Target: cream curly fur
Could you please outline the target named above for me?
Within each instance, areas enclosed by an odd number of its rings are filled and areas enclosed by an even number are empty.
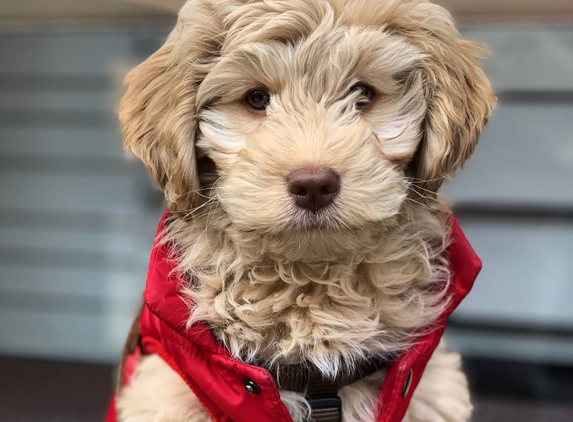
[[[481,47],[460,38],[447,11],[424,0],[190,0],[180,13],[178,24],[163,47],[130,74],[120,113],[127,149],[141,158],[165,192],[173,217],[163,238],[172,245],[180,274],[190,282],[181,292],[193,310],[188,324],[206,320],[215,335],[239,360],[271,366],[310,361],[328,377],[350,369],[372,355],[390,356],[416,342],[416,336],[433,323],[447,304],[449,269],[444,253],[449,243],[447,211],[435,197],[439,187],[471,154],[495,101],[488,81],[480,66]],[[121,421],[174,421],[203,420],[200,405],[155,356],[144,359],[131,385],[120,392],[118,403]],[[407,422],[467,421],[471,412],[465,379],[454,356],[439,350],[433,358],[412,403]],[[341,191],[333,204],[315,215],[296,207],[285,186],[288,173],[301,168],[331,168],[341,176]],[[341,390],[344,422],[368,422],[377,419],[377,395],[385,375],[383,371]],[[254,89],[266,89],[272,96],[266,112],[256,114],[245,105],[245,94]],[[280,394],[296,422],[304,419],[308,407],[301,395],[284,391]],[[358,83],[369,85],[376,95],[365,111],[355,107],[360,95],[351,88]],[[155,400],[146,399],[159,385],[168,386]]]
[[[459,354],[446,351],[441,347],[434,354],[427,367],[420,383],[413,397],[407,415],[402,422],[451,422],[468,421],[471,416],[472,410],[466,377],[461,370],[461,359]]]
[[[117,403],[119,420],[123,422],[207,422],[212,420],[199,401],[178,374],[158,355],[152,355],[143,358],[134,373],[130,385],[122,390]]]

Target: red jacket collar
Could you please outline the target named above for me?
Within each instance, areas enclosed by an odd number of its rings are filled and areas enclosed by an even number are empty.
[[[260,422],[293,422],[281,400],[277,386],[271,375],[262,368],[246,364],[233,358],[225,348],[218,343],[205,324],[199,323],[187,329],[186,325],[189,309],[179,295],[181,281],[173,272],[174,262],[169,258],[169,247],[156,241],[151,258],[145,295],[146,308],[141,319],[142,346],[144,353],[159,353],[181,376],[216,421],[251,422],[254,416]],[[448,253],[452,272],[451,303],[437,323],[435,330],[421,338],[417,344],[401,355],[391,367],[380,393],[381,409],[378,422],[398,422],[402,421],[414,392],[429,360],[440,341],[448,318],[470,291],[481,268],[481,262],[464,235],[456,218],[451,216],[452,240]],[[253,380],[261,389],[261,394],[247,394],[243,383]],[[168,215],[166,211],[159,226],[158,237],[164,227]]]

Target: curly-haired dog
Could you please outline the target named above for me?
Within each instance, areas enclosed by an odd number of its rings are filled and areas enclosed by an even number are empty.
[[[171,213],[161,237],[170,250],[182,283],[179,293],[189,309],[182,317],[190,328],[201,321],[235,359],[271,371],[286,365],[310,365],[326,380],[362,369],[365,360],[382,359],[390,362],[418,341],[418,334],[435,323],[449,303],[450,265],[446,251],[450,242],[450,216],[435,195],[442,183],[471,155],[496,99],[480,64],[481,47],[460,37],[447,10],[423,0],[190,0],[180,12],[177,25],[162,48],[127,77],[128,89],[119,110],[127,149],[141,159],[165,192]],[[142,357],[129,383],[118,391],[117,406],[121,422],[206,421],[212,418],[190,388],[163,358],[153,354]],[[439,347],[431,359],[413,397],[404,420],[409,422],[468,421],[472,408],[458,356]],[[344,422],[369,422],[377,420],[382,405],[377,397],[388,370],[387,366],[338,389]],[[310,409],[304,392],[281,389],[280,396],[294,422],[306,420]]]

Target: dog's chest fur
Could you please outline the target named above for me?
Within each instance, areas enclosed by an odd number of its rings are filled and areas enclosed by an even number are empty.
[[[449,280],[448,266],[443,254],[448,242],[448,235],[441,215],[428,212],[420,213],[413,209],[406,209],[395,225],[368,231],[377,235],[363,256],[346,252],[333,260],[307,261],[292,261],[253,252],[247,245],[260,249],[261,240],[239,243],[230,238],[236,235],[228,225],[221,231],[212,215],[208,222],[199,218],[190,223],[176,220],[170,224],[167,239],[174,242],[179,253],[180,269],[194,281],[182,291],[193,307],[190,322],[204,321],[210,325],[214,333],[235,357],[250,363],[263,363],[268,366],[309,362],[317,366],[325,376],[335,376],[341,370],[351,370],[360,360],[373,355],[390,356],[406,346],[413,332],[432,323],[444,308],[444,296]],[[423,224],[410,223],[421,219],[426,220]]]

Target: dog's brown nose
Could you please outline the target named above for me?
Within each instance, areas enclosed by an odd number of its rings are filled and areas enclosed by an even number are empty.
[[[301,169],[291,172],[287,177],[288,189],[290,194],[294,197],[297,205],[314,213],[326,207],[331,204],[340,191],[340,178],[338,174],[330,169]]]

